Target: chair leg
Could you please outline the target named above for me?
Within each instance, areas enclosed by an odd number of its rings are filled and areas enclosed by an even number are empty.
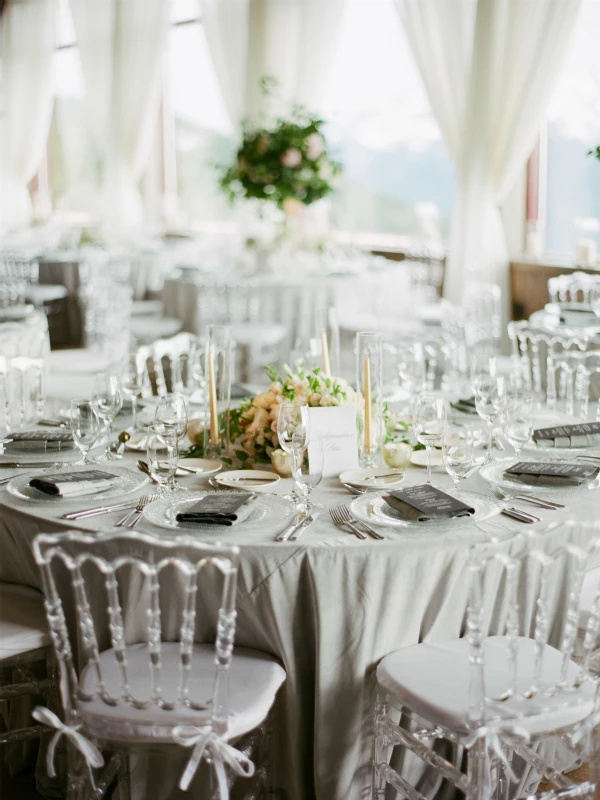
[[[387,763],[388,755],[388,743],[378,732],[378,720],[389,711],[389,706],[385,692],[377,682],[374,674],[373,679],[375,702],[374,706],[375,710],[373,721],[372,777],[372,800],[384,800],[387,780],[378,772],[377,765]]]
[[[123,753],[121,756],[121,763],[117,775],[118,784],[119,800],[131,800],[130,769],[130,759],[128,753]]]

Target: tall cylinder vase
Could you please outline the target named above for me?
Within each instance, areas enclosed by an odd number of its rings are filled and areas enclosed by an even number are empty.
[[[356,373],[356,381],[359,400],[357,415],[359,452],[359,460],[362,467],[370,468],[380,464],[384,434],[383,407],[383,343],[381,334],[372,332],[358,332],[356,339],[356,352],[357,356]]]
[[[207,325],[206,332],[205,377],[206,383],[206,419],[204,439],[204,450],[211,457],[218,458],[228,450],[229,444],[229,416],[231,392],[232,350],[231,327],[219,325]]]

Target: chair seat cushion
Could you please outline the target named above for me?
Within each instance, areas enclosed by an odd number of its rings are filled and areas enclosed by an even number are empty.
[[[440,724],[458,733],[465,733],[469,730],[468,719],[470,671],[468,642],[465,638],[437,643],[424,643],[399,650],[383,658],[377,669],[377,681],[397,700],[433,723]],[[495,703],[490,718],[500,714],[509,718],[525,715],[516,722],[532,735],[574,724],[591,713],[593,706],[593,685],[587,681],[577,691],[561,692],[549,697],[540,693],[528,700],[513,698],[504,702]],[[487,698],[499,698],[510,686],[507,652],[507,637],[493,636],[486,639],[484,645],[484,670],[485,692]],[[534,653],[535,641],[527,638],[519,638],[517,664],[519,694],[525,691],[533,684]],[[557,683],[562,661],[562,653],[546,645],[540,687],[541,691]],[[578,666],[572,662],[568,670],[568,679],[573,680],[578,673]]]
[[[587,626],[593,603],[600,589],[600,567],[588,572],[585,576],[581,595],[581,599],[579,623],[579,629],[584,631]]]
[[[50,645],[50,639],[43,602],[43,595],[38,591],[27,586],[1,582],[0,587],[0,659],[4,659]]]
[[[254,729],[265,719],[286,676],[285,671],[274,657],[257,650],[235,647],[229,674],[230,720],[226,739],[234,739]],[[133,739],[140,741],[170,741],[173,727],[177,725],[203,726],[210,722],[210,705],[206,711],[197,711],[178,704],[175,710],[169,711],[153,705],[146,709],[135,709],[122,699],[117,706],[110,706],[98,697],[89,702],[80,701],[79,705],[85,729],[95,735],[116,740]],[[209,702],[213,692],[215,648],[213,644],[195,644],[190,675],[190,698],[197,703]],[[151,695],[151,680],[147,644],[127,645],[126,654],[128,680],[135,700],[148,700]],[[180,643],[163,643],[161,650],[162,667],[160,680],[163,698],[168,702],[175,701],[180,677]],[[114,651],[110,649],[100,653],[99,660],[106,691],[110,696],[117,697],[121,694],[118,668]],[[89,663],[82,672],[80,684],[82,691],[93,695],[97,687],[96,670]]]

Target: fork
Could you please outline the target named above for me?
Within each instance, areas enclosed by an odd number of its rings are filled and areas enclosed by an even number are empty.
[[[133,520],[127,523],[127,528],[134,528],[141,519],[143,510],[146,507],[160,497],[160,495],[156,494],[155,495],[145,496],[144,498],[140,498],[140,501],[136,507],[134,514],[136,515]]]
[[[124,526],[131,517],[136,513],[140,513],[149,499],[150,496],[144,495],[139,498],[135,508],[130,511],[117,522],[114,526],[120,527]]]
[[[335,525],[340,528],[349,527],[357,538],[365,540],[367,536],[361,532],[358,528],[351,523],[346,522],[342,517],[339,512],[339,507],[329,508],[329,513],[332,520]]]
[[[549,510],[557,510],[566,506],[548,500],[525,494],[519,494],[511,495],[502,489],[499,485],[491,483],[490,486],[493,494],[499,499],[509,501],[513,499],[528,502],[533,505],[548,509]]]
[[[523,517],[522,521],[526,521],[533,522],[531,521],[539,522],[541,518],[523,510],[508,506],[506,499],[498,490],[498,488],[491,485],[491,490],[496,498],[504,503],[503,508],[503,513],[509,513],[510,516],[514,513]]]
[[[382,540],[386,537],[383,536],[361,520],[356,519],[351,515],[347,506],[341,505],[333,509],[339,513],[340,518],[347,524],[356,526],[361,525],[373,539]]]

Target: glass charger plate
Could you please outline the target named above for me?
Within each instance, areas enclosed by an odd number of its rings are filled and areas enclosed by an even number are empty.
[[[148,477],[139,471],[120,466],[99,464],[95,465],[76,467],[79,472],[102,470],[120,477],[120,484],[98,492],[73,496],[66,498],[49,495],[29,486],[29,482],[35,477],[55,474],[61,471],[56,469],[33,470],[18,476],[8,483],[8,491],[14,496],[22,500],[44,504],[51,503],[63,505],[74,503],[79,504],[83,501],[93,498],[100,498],[104,499],[108,496],[115,499],[138,490],[148,482]]]
[[[523,447],[523,452],[535,453],[537,459],[547,456],[549,461],[561,460],[565,460],[579,456],[589,455],[600,457],[600,449],[596,446],[574,448],[554,448],[541,447],[532,440]]]
[[[241,530],[248,532],[263,531],[268,528],[278,529],[281,523],[293,514],[295,506],[289,501],[276,495],[268,494],[258,494],[252,504],[252,508],[248,516],[233,526],[211,525],[189,522],[178,522],[176,518],[177,514],[187,510],[208,494],[215,494],[210,492],[191,492],[180,498],[168,497],[150,504],[144,509],[143,513],[146,520],[158,526],[172,530],[222,534]],[[227,493],[232,495],[245,493]]]
[[[597,489],[600,485],[600,477],[598,476],[590,483],[579,486],[545,486],[541,484],[528,484],[516,479],[508,478],[504,477],[504,471],[517,462],[517,458],[508,460],[501,463],[490,463],[481,468],[480,474],[487,482],[496,484],[502,488],[508,489],[513,491],[517,490],[522,493],[533,492],[542,496],[549,495],[549,499],[557,492],[570,492],[585,491],[589,489]],[[572,463],[567,459],[563,459],[565,463]],[[535,459],[519,459],[523,461],[533,460]],[[548,461],[556,461],[560,459],[548,459]],[[577,466],[582,466],[582,462],[577,462]],[[540,462],[540,457],[534,460]]]
[[[462,491],[456,494],[456,498],[475,509],[475,514],[471,516],[420,522],[405,519],[396,511],[387,504],[382,496],[388,492],[369,493],[356,498],[350,504],[351,513],[359,519],[368,523],[390,527],[423,531],[431,530],[438,530],[443,527],[477,523],[499,514],[501,510],[500,505],[492,499],[478,493]],[[454,492],[449,492],[450,496],[454,496]]]
[[[19,451],[3,452],[0,455],[0,464],[5,463],[16,463],[30,465],[34,468],[38,462],[46,463],[53,462],[60,465],[65,464],[69,464],[81,460],[81,452],[77,449],[73,450],[63,450],[36,452]],[[3,476],[0,471],[0,478]]]

